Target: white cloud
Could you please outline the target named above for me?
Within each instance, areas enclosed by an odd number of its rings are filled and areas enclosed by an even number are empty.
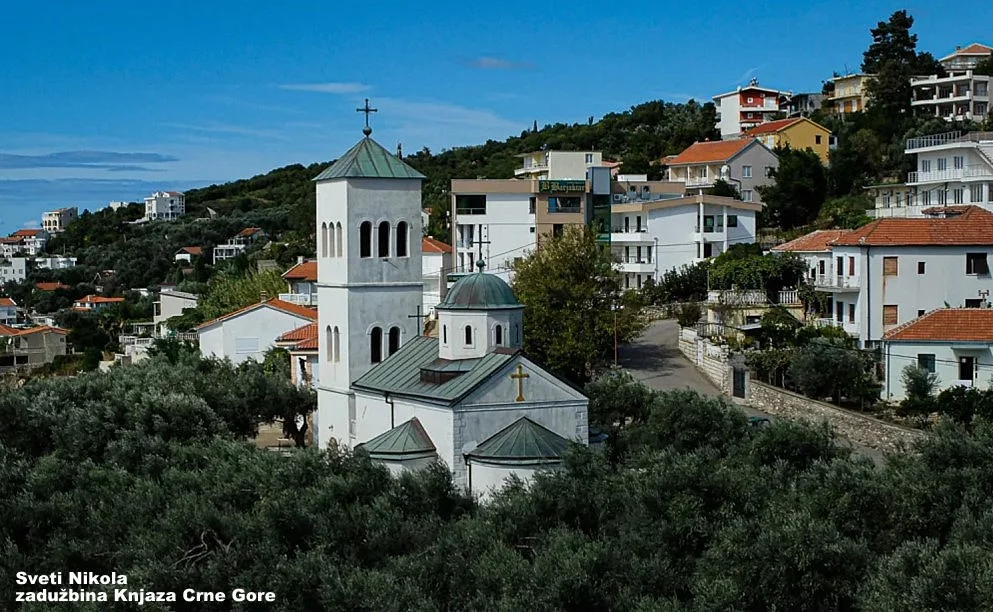
[[[322,83],[310,83],[288,84],[282,84],[277,87],[280,89],[294,91],[302,91],[337,94],[350,94],[363,92],[372,88],[368,85],[355,82],[326,82]]]
[[[256,137],[268,138],[280,140],[290,140],[285,135],[275,130],[261,129],[234,125],[220,124],[197,125],[181,123],[170,123],[160,124],[166,127],[170,127],[188,131],[238,135]]]
[[[519,62],[493,57],[485,56],[464,61],[463,63],[474,68],[490,70],[508,70],[531,69],[533,65],[526,62]]]
[[[509,120],[485,108],[474,108],[446,102],[425,100],[418,101],[392,98],[378,98],[375,103],[380,110],[380,121],[389,123],[392,131],[412,144],[423,143],[433,148],[479,144],[489,139],[503,139],[512,134],[518,134],[527,127],[525,123]]]

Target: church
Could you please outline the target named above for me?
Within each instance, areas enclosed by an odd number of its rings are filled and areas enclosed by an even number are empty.
[[[588,400],[582,393],[522,355],[524,309],[504,280],[480,270],[457,281],[437,308],[437,337],[422,336],[421,183],[426,178],[372,139],[367,104],[364,137],[316,178],[317,216],[319,368],[318,411],[313,424],[319,447],[362,448],[394,473],[417,469],[439,460],[452,470],[456,485],[484,498],[512,474],[525,479],[538,470],[558,468],[569,443],[589,444]]]

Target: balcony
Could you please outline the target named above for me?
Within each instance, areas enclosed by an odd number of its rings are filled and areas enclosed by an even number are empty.
[[[953,131],[945,133],[908,139],[905,146],[905,153],[909,153],[916,150],[942,146],[951,144],[962,143],[986,143],[993,142],[993,132],[972,132],[964,134],[960,131]]]
[[[685,179],[685,186],[688,188],[708,188],[713,186],[715,180],[706,177],[692,176]]]
[[[615,227],[611,229],[610,239],[612,243],[653,243],[654,239],[648,232],[647,228],[633,228]]]
[[[726,238],[725,229],[723,225],[713,226],[704,226],[701,233],[699,225],[694,225],[692,240],[695,242],[717,242],[724,241]]]
[[[974,167],[970,166],[964,168],[934,171],[926,171],[920,172],[916,171],[908,173],[907,180],[907,184],[915,184],[939,182],[959,181],[976,178],[982,179],[993,178],[993,169],[986,167]]]
[[[744,103],[740,105],[741,111],[753,111],[760,110],[779,111],[779,105],[777,101],[765,101],[763,102]]]
[[[539,164],[530,164],[526,163],[523,167],[515,169],[515,177],[549,172],[549,166],[547,163]]]
[[[859,335],[857,323],[837,320],[833,318],[819,318],[814,320],[814,325],[817,327],[835,327],[843,329],[845,332],[854,337],[858,337]]]
[[[814,285],[816,289],[836,292],[843,291],[858,291],[859,287],[859,278],[856,276],[820,275],[814,279]]]
[[[643,274],[648,273],[654,273],[656,269],[656,264],[651,261],[653,260],[644,257],[640,259],[632,256],[627,258],[621,257],[620,269],[622,272],[633,273],[639,273]]]
[[[279,299],[283,301],[303,306],[317,306],[317,294],[283,293],[279,294]]]
[[[708,304],[720,304],[736,306],[759,306],[771,304],[764,290],[710,290],[708,294]],[[786,306],[800,304],[799,291],[795,290],[783,290],[779,292],[775,304]]]

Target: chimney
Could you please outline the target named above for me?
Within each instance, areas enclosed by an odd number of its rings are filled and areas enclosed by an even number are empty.
[[[297,264],[301,264],[305,262],[305,260],[304,256],[298,256],[297,259]]]
[[[260,302],[265,302],[268,300],[268,296],[267,292],[263,290],[263,291],[260,292]]]
[[[957,52],[961,50],[961,46],[957,45],[956,44],[955,51]]]

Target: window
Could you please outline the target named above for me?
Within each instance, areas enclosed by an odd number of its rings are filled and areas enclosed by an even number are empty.
[[[562,237],[564,230],[564,224],[553,224],[553,237]]]
[[[930,205],[931,201],[931,195],[930,191],[925,191],[921,193],[921,204],[925,206]]]
[[[738,219],[737,215],[727,215],[727,228],[734,227],[738,227]]]
[[[983,188],[982,184],[976,184],[970,186],[970,203],[981,203],[983,196]]]
[[[329,232],[327,223],[322,223],[321,244],[321,257],[327,257],[328,255]]]
[[[898,258],[894,256],[883,257],[883,276],[898,276]],[[920,263],[918,265],[920,271]],[[851,270],[849,274],[852,274]]]
[[[964,156],[953,156],[953,168],[958,170],[964,168]]]
[[[378,231],[378,256],[382,258],[389,257],[390,237],[390,224],[385,221],[380,223]]]
[[[712,256],[713,250],[713,243],[708,242],[703,244],[703,257],[708,258]]]
[[[360,224],[360,257],[365,258],[371,257],[372,249],[371,243],[372,243],[372,223],[367,221]]]
[[[936,359],[934,354],[917,354],[917,364],[918,368],[934,373],[935,371]]]
[[[855,317],[856,307],[855,303],[850,303],[848,306],[848,319],[849,323],[855,323]]]
[[[818,145],[822,144],[822,135],[815,135],[815,144]]]
[[[745,178],[751,178],[752,176],[752,166],[748,165],[744,165],[746,166],[742,166],[742,177]]]
[[[850,256],[848,259],[849,266],[848,267],[848,275],[850,276],[854,276],[855,274],[855,258]]]
[[[931,160],[927,159],[923,159],[920,163],[920,172],[930,172],[931,168]]]
[[[747,118],[750,119],[752,119],[754,116],[752,112],[748,112],[747,114]]]
[[[465,346],[472,346],[473,336],[472,332],[472,328],[470,325],[466,325],[464,329],[465,341]]]
[[[388,338],[388,355],[392,355],[397,352],[400,346],[400,339],[401,335],[399,327],[394,326],[390,328]]]
[[[520,343],[521,339],[520,325],[515,323],[514,327],[513,342],[516,344]]]
[[[953,190],[953,204],[964,204],[964,188],[957,188]]]
[[[625,289],[629,289],[630,287],[630,277],[629,275],[625,275],[624,279]]]
[[[340,362],[340,338],[339,329],[335,326],[332,333],[333,347],[333,362]]]
[[[530,233],[535,233],[536,229],[534,226],[531,226],[529,229]]]
[[[577,213],[581,211],[581,198],[577,196],[559,196],[548,198],[548,213]]]
[[[456,195],[456,215],[479,215],[486,214],[486,195]]]
[[[370,340],[370,347],[371,363],[380,363],[382,360],[382,329],[378,327],[374,327],[371,331]]]
[[[333,223],[329,226],[327,251],[326,255],[329,257],[334,257],[336,252],[335,241],[334,225]]]
[[[503,331],[502,326],[498,324],[495,328],[495,344],[499,346],[503,344]]]
[[[747,97],[746,99],[746,103],[750,104],[753,103],[753,98],[751,97]],[[751,115],[752,114],[749,114],[749,118]]]
[[[333,355],[334,339],[332,330],[331,326],[326,326],[326,358],[329,362],[333,360]]]
[[[965,308],[981,308],[983,300],[979,298],[973,299],[965,299]]]
[[[939,189],[937,193],[939,198],[937,198],[939,206],[943,206],[947,204],[947,191],[943,189]]]
[[[640,233],[642,230],[642,220],[641,216],[636,216],[636,231]]]
[[[342,226],[340,222],[338,222],[335,227],[336,243],[336,256],[341,258],[342,254],[343,245],[342,232]]]
[[[989,270],[986,253],[966,253],[966,274],[972,275],[989,274]]]
[[[396,235],[396,257],[408,257],[408,224],[402,221],[397,224]]]
[[[917,316],[918,318],[924,315],[927,312],[923,309],[919,309],[917,312]]]
[[[975,357],[971,356],[964,356],[959,358],[959,381],[971,381],[974,379],[975,371]]]
[[[764,170],[765,172],[765,176],[768,178],[772,178],[773,168],[772,166],[765,166]]]
[[[844,318],[844,302],[836,302],[835,317],[837,322],[843,322]]]
[[[883,325],[896,325],[898,322],[898,305],[883,305]]]
[[[753,201],[753,190],[742,190],[741,195],[742,201],[749,202]]]
[[[592,164],[594,160],[594,156],[592,153],[589,153],[585,154],[585,163],[588,164]]]
[[[442,326],[442,342],[443,344],[447,344],[447,325]]]
[[[249,354],[258,352],[259,348],[259,337],[237,337],[235,340],[235,354]]]
[[[945,158],[939,158],[937,161],[937,171],[941,172],[942,171],[946,171],[947,169],[947,159]]]
[[[917,272],[920,276],[921,275],[925,274],[926,262],[921,261],[923,262],[917,262]]]
[[[537,198],[533,196],[529,198],[529,214],[535,214],[536,208],[536,202]]]

